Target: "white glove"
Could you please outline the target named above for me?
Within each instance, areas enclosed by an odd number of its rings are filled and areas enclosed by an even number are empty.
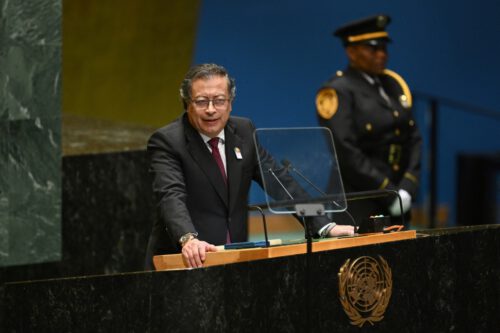
[[[406,191],[402,189],[401,188],[398,192],[400,197],[401,197],[403,209],[403,213],[405,213],[409,211],[411,207],[411,201],[412,199],[410,194]],[[400,216],[401,214],[399,199],[397,197],[389,207],[389,211],[390,215],[395,216]]]

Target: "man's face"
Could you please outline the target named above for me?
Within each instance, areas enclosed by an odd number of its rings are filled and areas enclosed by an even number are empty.
[[[230,113],[232,109],[231,100],[229,100],[228,81],[226,77],[222,76],[213,76],[205,79],[198,79],[192,82],[192,87],[191,100],[188,105],[187,111],[189,120],[192,126],[205,135],[211,138],[217,136],[225,126],[229,118]],[[212,100],[207,104],[206,102]]]
[[[372,75],[380,75],[386,67],[388,56],[387,51],[385,45],[375,46],[360,44],[356,45],[351,45],[346,48],[346,51],[352,66],[357,69]]]

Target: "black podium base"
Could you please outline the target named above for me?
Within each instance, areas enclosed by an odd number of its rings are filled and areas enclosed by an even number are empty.
[[[426,232],[427,237],[397,242],[315,253],[309,256],[310,271],[305,270],[306,255],[301,255],[192,270],[157,272],[143,272],[113,275],[12,283],[5,284],[4,332],[251,332],[359,332],[359,327],[352,325],[339,300],[339,270],[347,260],[367,256],[384,258],[391,270],[392,293],[382,320],[362,327],[373,332],[483,332],[496,331],[500,325],[500,317],[497,312],[500,307],[500,226],[492,225],[432,231]],[[309,287],[303,287],[308,279]]]

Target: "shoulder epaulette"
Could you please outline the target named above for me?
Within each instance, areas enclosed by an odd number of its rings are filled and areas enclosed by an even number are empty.
[[[389,76],[395,80],[400,86],[403,92],[403,94],[399,97],[402,105],[408,108],[411,108],[412,104],[412,96],[409,88],[407,84],[403,78],[398,74],[395,72],[385,68],[384,73],[385,75]]]

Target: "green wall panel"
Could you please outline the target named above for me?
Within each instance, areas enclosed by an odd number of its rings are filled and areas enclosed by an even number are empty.
[[[29,1],[15,0],[0,0],[1,15],[0,40],[0,266],[7,266],[60,260],[61,254],[61,134],[60,100],[61,16],[61,0],[33,0]]]

